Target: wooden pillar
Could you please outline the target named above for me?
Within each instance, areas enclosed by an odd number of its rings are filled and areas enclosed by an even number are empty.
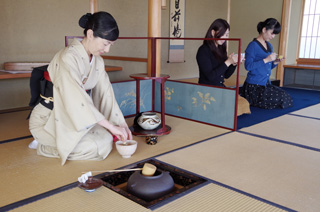
[[[282,14],[281,21],[281,30],[280,37],[278,54],[283,56],[286,57],[287,44],[288,38],[289,22],[291,7],[291,0],[283,0]],[[284,69],[283,64],[285,62],[280,62],[277,68],[276,79],[279,80],[280,80],[280,86],[283,86],[283,79]]]
[[[148,0],[148,37],[161,37],[161,6],[162,0]],[[157,40],[156,45],[156,60],[155,58],[156,64],[156,77],[160,76],[161,72],[161,40]],[[151,76],[151,69],[152,53],[151,44],[152,44],[151,40],[148,40],[148,76]]]
[[[166,8],[166,1],[168,0],[162,0],[162,1],[161,5],[162,3],[161,7],[162,5],[162,10],[165,10]],[[171,0],[169,0],[169,1],[170,1]]]
[[[98,9],[97,0],[90,0],[90,13],[92,13],[92,14],[98,11]]]

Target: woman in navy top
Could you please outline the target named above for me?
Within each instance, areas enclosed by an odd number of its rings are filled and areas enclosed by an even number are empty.
[[[268,18],[263,22],[259,22],[257,26],[257,30],[259,33],[258,37],[251,42],[249,44],[245,52],[245,67],[248,72],[246,80],[243,87],[242,96],[246,98],[252,106],[258,107],[266,109],[281,108],[286,108],[292,106],[292,97],[283,90],[278,87],[271,84],[270,80],[271,70],[277,66],[279,62],[283,60],[283,58],[277,60],[277,54],[273,52],[273,48],[269,41],[273,39],[275,35],[280,33],[281,28],[280,24],[276,19],[272,18]]]
[[[199,69],[199,84],[203,84],[219,86],[225,87],[224,82],[224,78],[228,78],[234,73],[238,59],[237,55],[232,54],[228,56],[226,49],[226,44],[225,40],[204,40],[203,45],[199,47],[196,57]],[[221,19],[217,19],[212,23],[207,32],[205,38],[228,38],[230,27],[226,20]]]

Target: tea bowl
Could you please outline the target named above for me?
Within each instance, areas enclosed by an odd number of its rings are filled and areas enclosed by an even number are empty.
[[[133,140],[128,140],[126,141],[118,141],[114,144],[116,144],[116,148],[119,154],[124,158],[130,158],[132,154],[136,151],[137,145],[137,141]]]

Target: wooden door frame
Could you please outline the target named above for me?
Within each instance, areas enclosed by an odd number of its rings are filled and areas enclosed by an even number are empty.
[[[287,46],[288,36],[290,16],[291,10],[292,0],[283,0],[282,14],[281,21],[281,30],[279,44],[278,54],[283,56],[286,57]],[[283,79],[284,71],[283,62],[280,62],[277,68],[276,77],[277,80],[280,80],[280,86],[284,85],[283,84]]]

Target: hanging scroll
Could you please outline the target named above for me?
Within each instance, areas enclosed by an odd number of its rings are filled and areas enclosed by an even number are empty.
[[[184,37],[185,17],[185,0],[170,0],[170,38],[182,38]],[[184,62],[184,40],[170,40],[169,45],[169,61],[167,62]]]

